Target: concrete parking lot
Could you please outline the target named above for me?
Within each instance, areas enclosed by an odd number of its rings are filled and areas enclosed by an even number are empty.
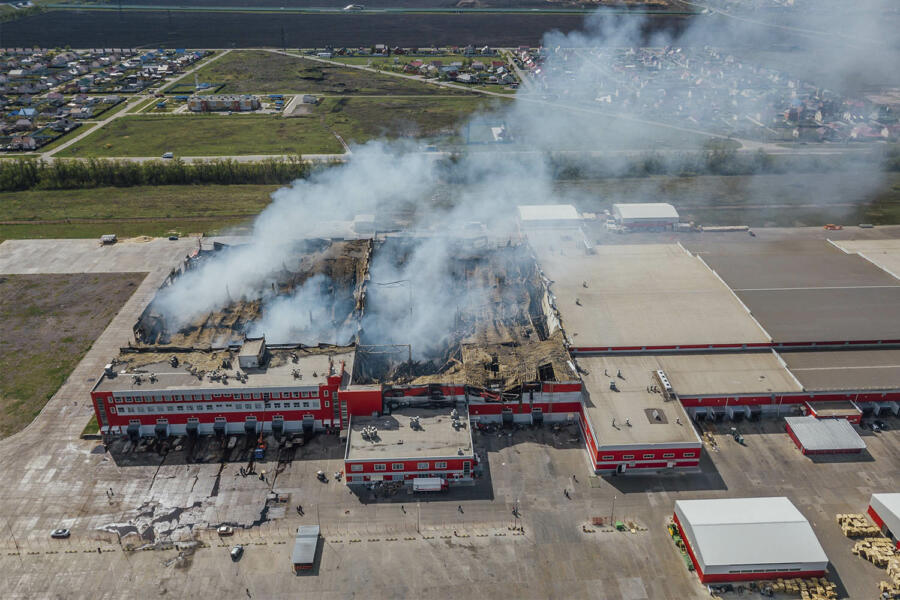
[[[195,447],[176,439],[166,454],[153,447],[135,450],[118,441],[107,453],[99,442],[77,438],[90,413],[87,391],[114,350],[127,341],[132,323],[189,242],[168,254],[129,256],[110,270],[138,270],[150,273],[36,421],[23,432],[0,442],[0,570],[4,575],[3,598],[88,598],[217,596],[224,598],[345,598],[351,596],[437,598],[473,597],[647,599],[684,599],[709,597],[693,573],[689,573],[664,528],[676,499],[787,495],[809,519],[833,565],[833,576],[846,598],[874,598],[879,570],[849,553],[853,543],[842,535],[833,517],[838,512],[864,512],[870,493],[895,490],[900,477],[900,419],[888,418],[888,432],[862,432],[869,449],[861,456],[813,460],[799,453],[776,418],[737,425],[747,444],[742,446],[729,437],[730,422],[711,426],[715,446],[705,448],[699,473],[599,478],[592,476],[576,428],[513,430],[474,435],[475,450],[485,463],[485,475],[475,486],[453,489],[446,495],[416,497],[402,492],[389,498],[351,490],[331,477],[341,467],[344,448],[338,436],[319,436],[295,451],[292,460],[279,463],[274,446],[248,477],[240,473],[249,466],[243,438],[230,450],[216,439],[202,439]],[[293,576],[289,562],[292,534],[297,525],[320,523],[324,537],[316,570],[309,575]],[[581,530],[594,517],[613,517],[637,523],[636,533]],[[181,567],[174,560],[180,551],[158,542],[192,537],[204,543]],[[235,535],[220,540],[211,528],[223,522],[235,526]],[[236,542],[246,545],[245,557],[233,563],[227,552]],[[51,528],[71,528],[69,540],[50,540]],[[286,503],[266,502],[271,491],[289,496]],[[328,474],[328,484],[315,479],[319,469]],[[0,260],[10,256],[6,243],[0,245]],[[127,546],[158,548],[125,552]]]

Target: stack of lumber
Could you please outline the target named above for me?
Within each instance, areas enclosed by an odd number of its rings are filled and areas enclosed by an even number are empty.
[[[800,596],[801,600],[837,600],[836,585],[824,578],[813,578],[803,579],[799,578],[787,579],[778,579],[774,581],[764,582],[759,582],[759,588],[764,589],[768,588],[773,592]]]
[[[852,550],[853,554],[857,555],[871,562],[876,566],[880,568],[886,568],[891,559],[895,554],[893,544],[888,538],[882,537],[866,538],[855,543]]]
[[[851,538],[878,536],[881,531],[875,526],[869,523],[865,516],[860,514],[837,514],[837,521],[844,535]]]
[[[879,590],[880,598],[887,600],[891,600],[900,599],[900,557],[896,556],[890,559],[887,568],[888,581],[879,581]]]

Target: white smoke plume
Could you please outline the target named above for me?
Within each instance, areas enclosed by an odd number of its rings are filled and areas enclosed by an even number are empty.
[[[516,205],[582,201],[578,194],[565,198],[555,191],[550,153],[565,153],[584,161],[620,161],[625,166],[636,153],[665,149],[698,149],[705,139],[727,137],[727,128],[711,119],[705,123],[692,115],[715,112],[701,100],[683,114],[654,106],[668,106],[658,98],[641,97],[639,79],[624,80],[616,59],[638,46],[702,49],[712,44],[724,46],[721,69],[691,75],[689,79],[733,76],[728,70],[751,70],[754,58],[787,57],[766,66],[795,78],[810,72],[828,72],[834,85],[853,84],[863,72],[866,80],[900,73],[896,66],[898,30],[884,24],[896,22],[896,8],[891,0],[866,0],[841,6],[812,3],[781,16],[767,14],[698,16],[686,30],[676,34],[648,33],[650,22],[636,18],[612,18],[600,12],[586,21],[584,31],[568,34],[549,32],[542,43],[549,53],[539,78],[525,85],[502,112],[475,118],[474,123],[504,121],[515,138],[514,152],[468,152],[452,162],[418,151],[411,143],[378,141],[355,147],[348,164],[323,170],[274,193],[272,204],[257,217],[248,244],[232,249],[194,271],[190,271],[159,295],[154,309],[168,316],[170,324],[184,324],[235,299],[264,297],[266,280],[281,267],[293,241],[322,235],[330,222],[352,220],[357,214],[382,214],[414,208],[411,228],[420,234],[406,259],[376,252],[371,268],[369,308],[362,328],[385,343],[411,344],[416,355],[425,355],[440,346],[459,313],[485,303],[492,292],[460,280],[452,265],[475,221],[495,233],[513,230]],[[319,292],[326,283],[315,277],[290,297],[265,300],[263,317],[247,333],[264,334],[273,341],[338,341],[349,333],[310,325],[327,321],[327,295]],[[449,207],[438,207],[431,201],[438,188],[455,187]],[[313,330],[324,336],[315,340],[291,339],[297,332]],[[764,97],[755,113],[772,112],[771,97]],[[758,140],[742,140],[745,149],[769,148]],[[685,103],[694,97],[673,86],[656,95],[685,93]],[[734,54],[738,59],[727,62],[724,54]],[[666,200],[657,196],[630,200]]]

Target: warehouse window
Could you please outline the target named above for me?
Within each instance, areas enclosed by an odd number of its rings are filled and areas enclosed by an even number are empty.
[[[281,408],[281,403],[279,402],[275,402],[274,404],[274,408],[278,409]]]
[[[676,454],[672,453],[664,453],[663,456],[663,458],[674,458]]]
[[[655,455],[651,453],[645,453],[647,454],[643,454],[643,459],[651,459],[655,457]]]
[[[361,472],[363,469],[363,465],[361,464],[351,464],[351,471],[356,472]]]
[[[445,462],[436,462],[435,465],[435,469],[446,469],[447,467],[447,463]]]
[[[417,464],[417,469],[420,470],[428,470],[430,466],[430,462],[420,462],[418,463]]]
[[[293,402],[293,407],[296,408],[300,408],[300,402]]]
[[[404,464],[402,463],[392,463],[392,470],[395,471],[400,471],[404,470]]]
[[[294,398],[298,398],[300,397],[300,393],[296,391],[292,393]]]
[[[132,401],[130,397],[125,397],[124,400],[126,403],[130,403]]]
[[[330,403],[329,401],[325,401],[324,406],[325,404],[325,408],[329,408],[330,407]]]
[[[323,396],[325,397],[329,397],[329,389],[328,391],[327,389],[323,391]]]
[[[634,455],[623,455],[622,459],[625,460],[632,460],[634,459]]]
[[[696,454],[693,452],[687,452],[683,454],[684,459],[685,458],[692,458],[696,457]]]
[[[374,466],[374,470],[377,471],[385,471],[386,469],[386,465],[384,464],[375,464]]]
[[[302,402],[302,407],[305,408],[309,408],[310,404],[307,400],[306,402]]]
[[[184,410],[184,406],[182,405],[177,405],[177,411],[179,411],[180,412]]]
[[[260,398],[260,394],[258,393],[253,393],[252,395],[253,399],[258,399]]]
[[[206,410],[208,411],[212,411],[213,409],[213,405],[209,404],[206,405]]]
[[[614,455],[603,455],[600,459],[606,461],[610,460],[614,460],[615,459]]]
[[[116,409],[115,406],[109,406],[109,409],[110,413],[114,414],[116,413]]]

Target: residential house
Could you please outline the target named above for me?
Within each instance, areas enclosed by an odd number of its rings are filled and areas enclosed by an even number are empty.
[[[14,150],[21,150],[28,151],[37,149],[37,144],[35,140],[32,136],[15,136],[10,144],[9,149]]]
[[[33,129],[33,123],[30,119],[24,118],[20,118],[15,121],[13,128],[16,131],[28,131]]]

